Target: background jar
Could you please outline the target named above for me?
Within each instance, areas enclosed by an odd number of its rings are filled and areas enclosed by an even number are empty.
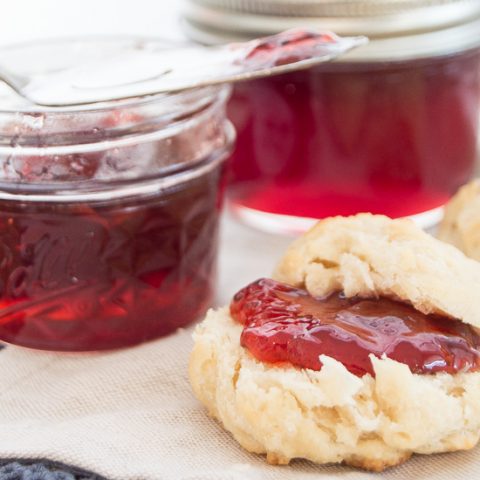
[[[310,69],[235,85],[228,111],[238,133],[237,146],[231,161],[232,179],[229,197],[235,212],[246,221],[263,229],[288,233],[305,230],[318,218],[339,214],[346,215],[366,211],[397,217],[411,216],[426,228],[439,220],[442,206],[456,189],[473,175],[477,156],[480,94],[480,3],[467,0],[382,0],[374,2],[315,1],[293,0],[286,1],[190,0],[184,23],[190,37],[205,43],[243,39],[276,32],[290,27],[312,27],[331,30],[344,35],[368,34],[371,44],[353,51],[334,62]]]
[[[215,283],[218,221],[222,201],[224,160],[232,145],[233,131],[224,113],[229,91],[227,87],[206,88],[172,95],[164,95],[65,109],[40,109],[25,105],[5,88],[0,105],[0,340],[35,348],[59,350],[93,350],[123,347],[161,336],[189,323],[201,315],[211,303]],[[97,42],[71,41],[27,45],[0,51],[0,61],[17,69],[56,68],[57,62],[74,61],[105,49],[114,53],[127,39]]]

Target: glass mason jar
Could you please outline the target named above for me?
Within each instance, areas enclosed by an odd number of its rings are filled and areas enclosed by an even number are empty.
[[[190,0],[184,24],[191,37],[205,43],[254,37],[292,27],[313,27],[347,35],[365,34],[371,38],[369,45],[354,50],[336,61],[306,70],[237,84],[227,110],[237,130],[237,146],[230,163],[233,178],[229,190],[230,203],[235,213],[245,221],[264,230],[293,233],[309,228],[316,219],[339,214],[348,215],[364,211],[397,217],[410,216],[425,227],[435,224],[441,215],[443,205],[455,191],[473,175],[478,151],[480,94],[480,3],[467,0],[391,0],[348,2],[333,0],[312,1],[302,0],[275,1],[217,0]]]
[[[81,351],[116,348],[135,344],[164,335],[195,320],[210,306],[214,287],[217,251],[217,233],[224,181],[224,161],[232,146],[233,130],[225,115],[228,87],[204,88],[171,95],[160,95],[72,108],[36,108],[25,104],[4,86],[0,99],[0,340],[38,349]],[[122,41],[117,40],[46,42],[0,50],[0,62],[20,73],[39,67],[53,69],[66,58],[72,62],[104,49],[122,48]]]

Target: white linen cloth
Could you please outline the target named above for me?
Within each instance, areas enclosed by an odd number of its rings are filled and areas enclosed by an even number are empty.
[[[10,346],[0,353],[0,458],[47,458],[90,470],[113,480],[329,480],[333,479],[368,480],[459,480],[480,478],[480,448],[467,452],[428,456],[416,456],[405,464],[380,474],[373,474],[341,466],[317,466],[305,461],[295,461],[289,466],[268,466],[262,457],[245,452],[206,412],[192,394],[187,377],[187,363],[192,344],[191,327],[159,340],[133,348],[105,353],[83,354],[61,354],[36,351]],[[219,304],[227,303],[235,291],[258,277],[269,274],[289,240],[260,233],[235,223],[227,218],[224,224],[220,262]]]

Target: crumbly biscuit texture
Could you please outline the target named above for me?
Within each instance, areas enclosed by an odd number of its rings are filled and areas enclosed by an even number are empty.
[[[480,429],[480,373],[472,373],[425,375],[412,374],[407,366],[388,359],[371,358],[377,378],[367,375],[360,378],[350,373],[342,364],[331,358],[322,356],[323,368],[319,371],[270,365],[257,361],[239,344],[242,326],[233,320],[226,308],[209,312],[206,319],[197,327],[194,335],[195,343],[190,362],[190,377],[195,394],[243,447],[252,452],[266,454],[268,462],[285,464],[294,458],[305,458],[318,463],[345,463],[377,472],[405,461],[413,453],[430,453],[472,448],[477,443]]]
[[[447,205],[445,209],[444,217],[439,227],[438,238],[454,245],[462,251],[468,256],[478,261],[480,260],[480,180],[474,180],[460,189]]]
[[[480,302],[474,301],[480,291],[480,263],[468,258],[456,248],[430,236],[408,220],[392,220],[380,215],[361,214],[353,217],[334,217],[321,221],[302,237],[294,241],[278,265],[274,275],[276,279],[295,286],[304,287],[313,295],[323,296],[335,291],[344,291],[347,296],[385,296],[407,302],[423,313],[436,313],[459,319],[480,328]]]

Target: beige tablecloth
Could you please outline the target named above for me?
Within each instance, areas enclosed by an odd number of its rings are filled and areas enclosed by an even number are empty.
[[[261,457],[244,452],[236,443],[205,411],[192,395],[185,370],[191,345],[191,328],[160,340],[127,350],[97,354],[59,354],[40,352],[9,346],[0,353],[0,458],[37,457],[55,460],[89,469],[112,479],[199,480],[323,480],[330,479],[449,480],[480,479],[480,448],[467,452],[425,457],[417,456],[405,464],[381,474],[371,474],[340,466],[317,466],[299,460],[287,467],[268,466]],[[234,292],[246,283],[271,271],[276,259],[290,241],[256,232],[226,219],[222,239],[219,303],[226,303]]]

